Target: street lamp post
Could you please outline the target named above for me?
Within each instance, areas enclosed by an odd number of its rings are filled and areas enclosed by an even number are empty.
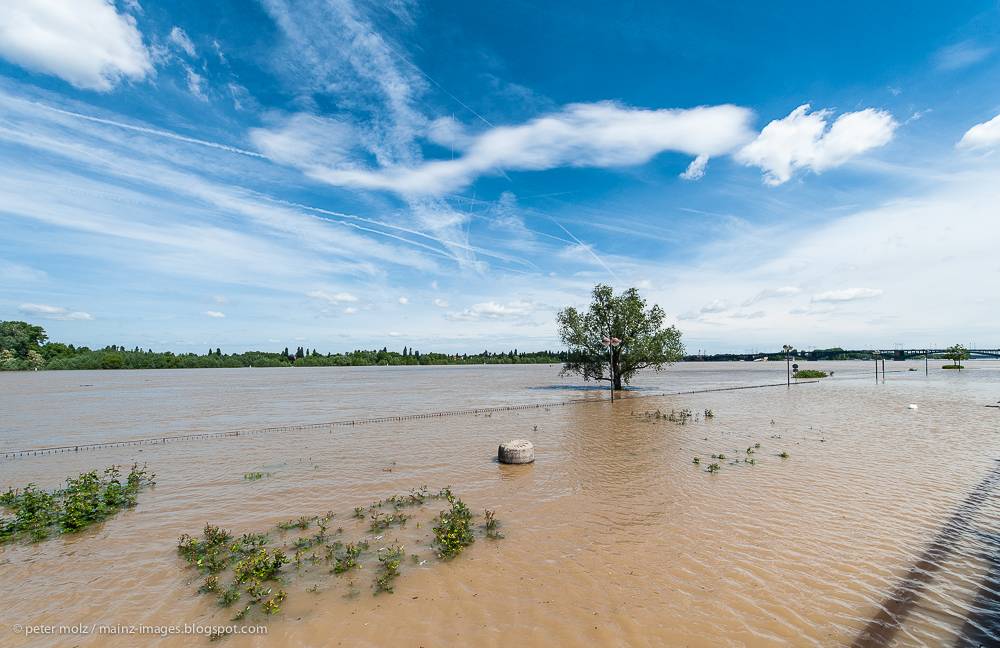
[[[786,356],[786,378],[787,386],[790,387],[790,365],[789,352],[794,348],[790,345],[786,345],[783,346]]]
[[[876,382],[878,382],[878,365],[881,353],[880,350],[874,350],[873,352],[875,363],[875,374]],[[884,378],[884,369],[883,371],[883,380]]]
[[[602,344],[609,349],[610,372],[611,382],[611,402],[614,403],[614,376],[613,353],[613,348],[618,346],[620,343],[620,339],[616,338],[602,338]]]

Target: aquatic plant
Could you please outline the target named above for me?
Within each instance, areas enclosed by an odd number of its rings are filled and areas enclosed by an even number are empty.
[[[789,458],[790,455],[786,452],[784,451],[777,455],[781,458],[786,459],[784,458]]]
[[[712,463],[707,467],[707,471],[710,473],[714,473],[719,471],[721,468],[719,464],[717,463]]]
[[[384,550],[386,553],[379,552],[378,559],[381,564],[380,572],[375,581],[376,590],[375,595],[384,592],[393,593],[393,588],[390,583],[398,574],[399,566],[405,554],[405,549],[401,546],[394,547],[396,548]]]
[[[252,482],[272,476],[274,474],[269,472],[268,473],[258,472],[253,472],[244,475],[244,479],[248,481]]]
[[[438,553],[439,557],[446,559],[452,559],[461,553],[465,547],[470,545],[475,541],[471,530],[472,524],[472,514],[464,503],[448,490],[446,496],[451,506],[448,511],[442,511],[436,519],[437,523],[434,527],[435,541],[439,548]]]
[[[356,567],[361,568],[358,558],[370,547],[368,541],[361,541],[359,542],[353,542],[346,545],[338,542],[334,545],[340,545],[343,549],[343,553],[336,549],[331,553],[334,563],[331,573],[340,574]]]
[[[372,513],[371,517],[370,530],[373,534],[382,530],[387,529],[395,525],[405,525],[406,521],[411,517],[401,513],[385,514],[377,511]]]
[[[281,522],[276,525],[278,529],[286,530],[294,528],[298,528],[304,530],[310,526],[312,522],[319,520],[318,515],[311,518],[301,517],[296,520],[290,520],[287,522]]]
[[[119,467],[111,466],[100,474],[95,470],[66,480],[66,486],[51,493],[37,489],[32,482],[23,489],[9,489],[7,493],[0,494],[0,504],[14,514],[12,518],[0,518],[0,544],[6,544],[25,536],[35,542],[47,539],[54,530],[66,533],[78,531],[94,523],[102,521],[125,508],[133,508],[137,503],[138,493],[144,488],[155,485],[154,476],[147,474],[145,464],[141,469],[136,462],[132,467],[123,485]]]
[[[208,572],[203,586],[198,590],[203,593],[218,592],[218,604],[227,607],[239,600],[244,592],[248,595],[249,603],[236,615],[235,620],[242,619],[256,604],[269,614],[276,613],[286,594],[280,588],[277,594],[267,599],[273,588],[263,585],[269,581],[277,580],[279,571],[289,560],[279,548],[269,551],[263,547],[269,540],[260,534],[246,534],[234,543],[232,533],[216,526],[206,523],[202,540],[186,534],[181,535],[178,542],[178,553],[197,568]],[[230,568],[233,570],[233,579],[229,586],[220,590],[218,575]]]
[[[700,458],[696,457],[693,459],[693,463],[697,465],[700,465]]]
[[[492,510],[486,509],[484,514],[485,520],[484,526],[486,538],[497,540],[501,539],[504,537],[498,530],[502,524],[500,520],[496,519],[495,515],[496,511]]]
[[[825,372],[814,370],[802,370],[795,373],[793,377],[798,378],[804,378],[808,379],[813,378],[824,378],[829,375]]]
[[[714,418],[714,414],[712,410],[710,409],[706,409],[704,413],[705,418]]]

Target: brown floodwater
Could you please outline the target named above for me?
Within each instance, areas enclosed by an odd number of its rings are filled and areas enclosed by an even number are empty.
[[[912,361],[887,363],[888,375],[878,381],[866,362],[807,363],[836,374],[815,383],[675,394],[785,382],[785,363],[687,363],[637,377],[635,388],[611,405],[607,391],[558,374],[558,366],[496,366],[0,373],[0,452],[530,404],[537,408],[309,429],[0,459],[0,489],[33,483],[49,489],[82,472],[138,461],[156,473],[156,487],[141,493],[138,506],[81,532],[40,543],[0,546],[0,646],[208,646],[208,638],[183,634],[93,634],[94,626],[227,626],[240,607],[220,608],[212,596],[197,594],[202,578],[176,551],[178,535],[200,533],[206,522],[242,533],[270,533],[278,548],[314,531],[278,531],[276,522],[333,512],[342,540],[369,539],[373,550],[405,544],[407,556],[391,593],[373,594],[378,561],[368,554],[362,570],[335,576],[323,561],[285,565],[281,612],[266,617],[256,610],[236,625],[265,625],[267,634],[227,636],[220,644],[232,646],[959,646],[998,645],[1000,506],[997,465],[1000,393],[1000,362],[972,361],[961,374]],[[506,536],[498,542],[481,537],[456,560],[442,563],[429,545],[431,518],[445,505],[429,500],[405,526],[373,535],[351,510],[423,485],[451,488],[473,511],[496,510]],[[497,444],[518,437],[535,444],[535,464],[508,467],[495,462]],[[698,416],[681,424],[654,415],[686,409]],[[272,475],[248,482],[253,471]]]

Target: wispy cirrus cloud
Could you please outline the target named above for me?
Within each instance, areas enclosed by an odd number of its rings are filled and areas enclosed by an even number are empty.
[[[171,31],[168,37],[168,41],[185,52],[190,57],[196,57],[196,52],[192,42],[184,30],[175,26]]]
[[[811,302],[844,302],[877,298],[883,295],[884,291],[881,289],[859,288],[849,288],[851,289],[833,290],[824,292],[811,296]]]
[[[747,307],[757,302],[770,299],[779,298],[788,298],[796,296],[802,292],[799,288],[791,286],[786,286],[776,289],[766,289],[759,292],[753,297],[742,303],[742,307]]]
[[[57,76],[78,88],[102,91],[109,91],[122,79],[142,80],[154,72],[149,53],[131,15],[118,13],[114,4],[103,0],[7,0],[0,8],[0,55],[31,71]]]
[[[327,301],[330,305],[336,305],[342,302],[356,302],[360,301],[359,297],[346,292],[331,293],[326,291],[317,290],[308,292],[307,296],[313,297]]]
[[[490,301],[475,304],[470,307],[459,312],[448,312],[445,317],[452,321],[509,321],[524,320],[539,309],[538,305],[530,302],[518,301],[499,302]]]
[[[809,113],[810,105],[804,104],[793,111],[788,117],[770,122],[756,139],[736,154],[736,160],[748,166],[759,166],[765,171],[764,182],[770,185],[778,185],[788,181],[796,171],[807,170],[817,173],[836,167],[865,152],[888,143],[899,125],[889,112],[871,109],[841,114],[830,126],[827,119],[833,114],[829,109]]]
[[[939,70],[952,70],[964,68],[984,60],[993,52],[993,48],[977,45],[972,39],[942,48],[937,54],[937,66]]]
[[[717,313],[726,311],[731,307],[731,303],[727,300],[714,300],[701,308],[701,313]]]
[[[18,310],[26,316],[52,320],[71,321],[86,321],[95,319],[90,314],[80,311],[70,311],[63,307],[57,307],[46,305],[27,303],[19,305]]]
[[[205,311],[200,314],[212,318],[224,318],[226,317],[224,313],[216,311]]]

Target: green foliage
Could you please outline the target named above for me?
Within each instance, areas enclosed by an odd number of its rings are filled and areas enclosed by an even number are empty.
[[[101,359],[102,369],[111,370],[120,369],[124,368],[125,364],[123,357],[117,353],[106,353]]]
[[[231,532],[206,523],[202,540],[185,534],[179,538],[178,553],[201,571],[208,572],[204,584],[199,591],[203,593],[218,592],[218,604],[224,606],[230,606],[242,597],[243,592],[248,595],[249,603],[237,614],[236,619],[242,618],[257,604],[268,614],[279,612],[279,604],[286,596],[281,588],[276,595],[267,599],[272,590],[264,584],[279,579],[280,568],[290,560],[278,549],[267,550],[264,546],[269,540],[261,534],[245,534],[241,539],[234,541]],[[233,572],[233,582],[227,587],[220,589],[219,574],[231,568]]]
[[[406,365],[501,364],[554,364],[563,362],[568,356],[565,352],[542,351],[526,353],[513,350],[507,353],[494,353],[487,351],[472,355],[464,354],[422,353],[407,349],[402,353],[386,350],[357,350],[342,354],[319,354],[314,348],[311,352],[300,347],[296,350],[297,356],[289,356],[287,347],[284,353],[253,351],[237,354],[223,355],[220,349],[208,350],[204,356],[193,353],[179,354],[112,345],[98,350],[52,342],[46,343],[47,337],[43,328],[20,322],[0,322],[0,370],[26,370],[34,368],[61,370],[208,368],[272,367]]]
[[[331,572],[338,574],[343,573],[351,569],[359,566],[358,558],[370,547],[368,541],[355,542],[344,545],[338,541],[328,548],[328,560],[332,560],[334,564]]]
[[[615,297],[610,286],[598,284],[593,291],[593,300],[589,311],[582,313],[571,306],[558,312],[557,317],[560,338],[569,349],[569,356],[565,362],[562,373],[579,373],[586,380],[611,380],[608,370],[609,350],[602,345],[602,338],[619,338],[622,342],[616,347],[610,347],[611,362],[614,368],[614,389],[620,389],[640,370],[647,368],[658,370],[683,359],[684,347],[681,341],[681,333],[673,326],[663,328],[665,313],[657,304],[645,311],[646,304],[634,287]]]
[[[33,484],[29,484],[22,490],[11,489],[0,497],[0,504],[13,512],[13,518],[0,520],[0,544],[8,543],[25,536],[33,541],[41,541],[47,539],[52,531],[75,532],[115,514],[122,509],[135,507],[140,489],[154,484],[155,475],[147,475],[145,467],[141,468],[134,464],[123,485],[119,468],[112,466],[99,475],[97,470],[81,474],[76,478],[67,478],[65,488],[50,493],[39,490]]]
[[[449,510],[441,512],[436,519],[437,524],[434,526],[435,544],[439,547],[438,552],[440,558],[450,559],[455,557],[475,541],[472,531],[472,514],[464,503],[446,490],[446,497],[451,506]]]
[[[953,361],[953,364],[944,366],[941,368],[955,369],[962,370],[961,361],[969,359],[969,354],[963,345],[957,344],[947,348],[944,354],[944,357]]]
[[[378,555],[378,559],[381,565],[380,572],[375,581],[376,590],[375,595],[384,592],[389,593],[393,593],[393,587],[389,584],[399,574],[399,566],[405,556],[405,549],[401,545],[391,549],[381,550]]]
[[[824,372],[816,370],[800,370],[792,376],[798,379],[804,378],[806,379],[813,378],[824,378],[828,376],[828,374]]]
[[[495,517],[495,510],[493,511],[486,509],[485,512],[485,521],[484,525],[486,538],[497,540],[501,539],[505,536],[499,533],[499,529],[502,524],[502,522]]]

